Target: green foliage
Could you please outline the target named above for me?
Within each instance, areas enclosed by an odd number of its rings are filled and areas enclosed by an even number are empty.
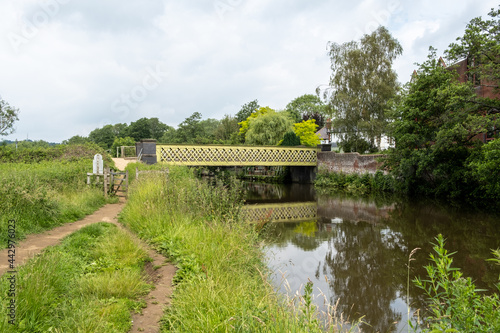
[[[299,299],[282,299],[267,281],[268,276],[259,242],[259,236],[253,225],[240,221],[239,210],[242,204],[242,189],[238,183],[212,185],[195,178],[192,171],[185,167],[169,167],[169,175],[151,174],[134,181],[131,186],[129,199],[120,217],[123,223],[168,256],[181,267],[176,276],[176,286],[172,300],[172,306],[168,307],[162,320],[162,332],[224,332],[228,331],[247,332],[323,332],[325,328],[312,304],[312,284]],[[335,327],[328,327],[328,331],[335,332]],[[141,164],[136,164],[141,168],[146,168]]]
[[[120,138],[116,137],[111,148],[111,154],[115,154],[118,147],[118,151],[120,151],[120,147],[123,146],[135,146],[135,140],[131,137],[126,137]],[[132,148],[133,152],[133,154],[135,154],[135,148]],[[129,153],[127,156],[131,156]],[[134,156],[136,156],[135,155],[131,155]]]
[[[219,124],[216,128],[214,135],[216,140],[221,143],[226,144],[235,144],[240,143],[237,136],[239,132],[238,119],[226,114],[225,117],[221,120]]]
[[[430,254],[431,264],[425,267],[427,272],[427,279],[416,278],[414,281],[415,285],[423,290],[428,298],[429,316],[424,319],[429,328],[423,332],[459,332],[463,333],[494,332],[500,331],[500,300],[497,293],[490,296],[481,295],[470,278],[464,278],[458,268],[452,267],[454,253],[449,253],[444,247],[445,241],[442,235],[437,235],[434,247],[435,254]],[[497,255],[496,262],[500,260]],[[494,254],[499,254],[497,249]]]
[[[86,159],[93,159],[93,156],[98,153],[101,154],[110,167],[114,165],[110,157],[105,153],[101,147],[93,143],[87,143],[82,145],[62,145],[50,146],[46,145],[29,148],[23,148],[24,145],[19,144],[19,148],[17,150],[14,144],[4,146],[0,146],[0,163],[37,163],[43,161],[51,161],[55,160],[66,161],[74,161]]]
[[[342,44],[331,43],[329,53],[331,61],[331,68],[333,72],[330,81],[331,88],[329,97],[333,113],[333,127],[342,142],[351,141],[353,136],[360,136],[374,146],[376,139],[386,132],[387,121],[386,114],[387,102],[394,97],[398,89],[397,76],[391,65],[396,57],[402,54],[402,48],[398,41],[394,39],[386,28],[380,27],[369,35],[365,35],[359,42],[353,41]]]
[[[420,194],[459,199],[465,199],[474,193],[477,182],[466,165],[482,143],[474,138],[478,134],[487,132],[488,128],[500,124],[496,116],[480,111],[483,105],[477,101],[477,97],[471,85],[458,82],[454,72],[443,68],[435,57],[435,53],[431,52],[429,59],[421,65],[417,76],[409,85],[393,111],[392,134],[396,142],[396,148],[389,151],[389,155],[386,164],[392,171],[393,175],[400,181],[402,192],[410,194]]]
[[[6,135],[10,134],[14,132],[13,126],[15,121],[19,120],[18,117],[19,113],[19,109],[10,106],[7,102],[0,98],[0,135]]]
[[[275,112],[274,110],[269,107],[260,107],[260,108],[250,114],[245,120],[238,123],[240,127],[239,132],[240,137],[241,137],[243,142],[247,141],[246,140],[246,133],[248,132],[250,124],[253,120],[260,116],[262,116],[269,112]]]
[[[295,123],[299,123],[303,120],[315,119],[316,122],[320,128],[324,126],[324,118],[326,107],[319,97],[315,95],[310,94],[306,94],[296,98],[292,102],[288,103],[285,110],[290,113],[291,117]]]
[[[144,117],[130,124],[127,131],[127,135],[131,137],[137,142],[141,140],[142,139],[152,139],[153,137],[152,128],[151,128],[149,119]],[[156,119],[157,121],[157,118],[153,118]]]
[[[14,325],[8,324],[6,302],[0,303],[0,332],[127,332],[131,327],[131,310],[140,308],[140,303],[136,299],[150,289],[143,279],[141,273],[143,265],[147,257],[145,250],[125,232],[108,223],[99,223],[84,228],[72,234],[63,240],[62,244],[48,249],[18,269],[16,285],[16,320]],[[0,287],[2,298],[8,291],[7,275],[3,275]]]
[[[330,172],[323,170],[319,170],[314,185],[319,188],[323,188],[335,193],[341,192],[352,195],[365,195],[370,193],[395,192],[395,181],[393,177],[389,175],[384,175],[382,171],[377,171],[373,176],[367,173],[362,175],[354,174],[349,174]]]
[[[88,143],[91,140],[87,137],[85,137],[78,135],[76,135],[67,140],[63,140],[62,144],[67,145],[79,145]]]
[[[89,137],[89,139],[93,142],[97,144],[101,147],[105,149],[109,149],[113,143],[115,136],[112,125],[106,125],[101,128],[98,128],[90,132]]]
[[[260,107],[259,103],[258,105],[258,99],[251,101],[243,105],[236,115],[236,119],[238,123],[244,121],[253,113],[257,111]]]
[[[300,122],[293,125],[295,134],[300,138],[301,145],[310,146],[316,147],[321,141],[321,137],[317,134],[316,134],[318,126],[313,118],[309,120]]]
[[[254,118],[248,121],[248,130],[245,137],[245,143],[252,145],[278,145],[278,144],[284,136],[286,132],[291,131],[293,122],[286,112],[277,112],[269,108],[263,115],[262,113]],[[259,114],[262,108],[255,114]]]
[[[58,161],[40,161],[36,163],[25,164],[21,163],[0,163],[0,212],[0,243],[2,247],[7,245],[7,220],[16,219],[16,233],[18,238],[22,239],[27,235],[49,229],[67,222],[74,221],[91,213],[106,203],[101,190],[86,185],[86,173],[92,170],[92,160],[81,158],[73,161],[62,159]]]
[[[500,62],[498,61],[500,54],[499,39],[500,41],[500,9],[492,9],[489,13],[490,19],[484,20],[480,17],[475,18],[470,21],[467,26],[464,35],[461,37],[457,38],[457,43],[451,43],[446,53],[447,58],[451,64],[464,59],[468,59],[469,68],[467,73],[470,78],[474,77],[476,84],[488,85],[490,87],[494,87],[498,90],[498,80],[500,76]]]
[[[282,141],[278,144],[281,146],[297,146],[301,144],[301,142],[300,138],[296,133],[292,131],[289,131],[285,133],[285,134]]]
[[[476,155],[471,155],[468,166],[472,169],[472,175],[479,181],[479,186],[475,195],[478,197],[482,197],[489,200],[498,201],[500,198],[500,140],[496,139],[491,141],[487,144],[482,146],[480,152]]]

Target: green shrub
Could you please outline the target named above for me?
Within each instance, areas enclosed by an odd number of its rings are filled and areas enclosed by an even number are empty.
[[[425,319],[426,328],[423,332],[458,332],[463,333],[500,332],[500,302],[499,295],[495,293],[489,296],[479,294],[484,290],[478,290],[470,278],[464,278],[458,268],[452,267],[454,253],[450,253],[444,248],[445,242],[442,235],[438,235],[433,248],[436,253],[430,255],[431,264],[425,267],[427,272],[427,279],[418,278],[414,280],[415,285],[423,290],[428,298],[428,305],[430,313]],[[493,251],[496,257],[494,261],[500,264],[500,250]],[[500,289],[500,283],[496,285]]]

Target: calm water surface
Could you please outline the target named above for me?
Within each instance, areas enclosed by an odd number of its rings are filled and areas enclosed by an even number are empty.
[[[274,283],[283,293],[288,292],[283,281],[284,276],[293,293],[301,292],[308,279],[313,282],[316,302],[320,309],[326,310],[325,300],[332,305],[338,301],[340,312],[352,319],[364,316],[363,330],[367,332],[399,332],[407,330],[407,265],[409,253],[415,248],[422,248],[413,256],[416,260],[411,262],[411,278],[425,275],[424,265],[429,264],[428,257],[432,250],[431,243],[440,232],[446,239],[446,249],[458,252],[453,256],[455,267],[460,267],[465,276],[473,277],[477,287],[493,290],[493,284],[498,281],[500,267],[484,260],[492,257],[491,249],[500,248],[500,218],[491,215],[462,211],[429,203],[363,199],[341,196],[316,195],[313,186],[296,184],[290,185],[248,184],[247,204],[252,207],[270,207],[280,220],[291,218],[289,222],[275,222],[271,229],[272,237],[266,249],[269,267],[274,271]],[[412,313],[422,307],[424,298],[419,289],[411,285],[409,301]],[[315,214],[311,212],[311,205],[315,206]],[[301,212],[301,205],[308,208]]]

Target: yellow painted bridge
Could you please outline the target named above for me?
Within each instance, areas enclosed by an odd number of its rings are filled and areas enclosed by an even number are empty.
[[[156,155],[159,163],[177,165],[200,166],[317,166],[317,148],[303,147],[252,146],[233,146],[211,145],[156,145]]]

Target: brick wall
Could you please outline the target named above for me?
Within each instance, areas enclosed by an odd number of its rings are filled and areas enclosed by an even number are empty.
[[[346,153],[324,152],[318,152],[318,171],[326,170],[332,172],[350,174],[356,173],[357,174],[362,174],[367,173],[374,174],[383,163],[377,161],[376,159],[381,157],[384,155],[361,155],[358,153]]]

